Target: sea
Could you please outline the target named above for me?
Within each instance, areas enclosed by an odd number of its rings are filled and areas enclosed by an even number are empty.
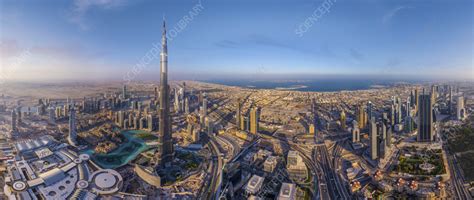
[[[289,90],[300,91],[327,92],[348,91],[361,90],[365,90],[369,89],[391,87],[398,84],[406,84],[415,83],[412,81],[390,80],[355,80],[333,79],[320,79],[316,80],[249,80],[205,80],[204,82],[212,83],[230,86],[234,86],[246,88],[263,89]]]

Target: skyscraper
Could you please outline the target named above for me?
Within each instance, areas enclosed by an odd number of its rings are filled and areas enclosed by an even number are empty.
[[[69,111],[69,131],[68,140],[70,145],[76,146],[77,144],[77,135],[75,121],[75,107],[73,102],[72,105]]]
[[[248,129],[248,117],[245,115],[241,115],[240,118],[240,130],[247,131]]]
[[[382,115],[382,120],[385,124],[388,128],[389,127],[391,126],[390,121],[388,115],[388,113],[387,112],[383,112]]]
[[[202,104],[203,105],[199,108],[201,109],[200,112],[199,120],[201,125],[204,126],[205,126],[205,119],[207,116],[207,106],[208,102],[206,97],[203,97]]]
[[[22,123],[22,115],[21,108],[19,105],[16,109],[17,115],[17,122],[18,124],[17,125]]]
[[[258,125],[259,123],[260,108],[258,107],[253,107],[250,112],[250,133],[255,134],[257,134],[259,127]]]
[[[183,82],[183,86],[181,92],[182,90],[181,95],[181,111],[185,111],[186,109],[185,101],[186,97],[186,84],[187,83]]]
[[[415,109],[415,113],[418,113],[419,101],[418,89],[415,89],[415,94],[414,92],[415,97],[414,101],[414,105],[413,105]]]
[[[123,85],[122,94],[123,99],[126,99],[127,97],[127,89],[126,85]]]
[[[117,118],[117,123],[119,127],[123,127],[124,122],[125,118],[125,113],[124,111],[120,111],[116,114],[118,115]]]
[[[311,113],[313,113],[313,115],[316,111],[316,102],[314,98],[312,98],[311,101]]]
[[[133,123],[133,115],[134,114],[130,113],[128,115],[128,120],[127,129],[131,127]]]
[[[367,116],[365,110],[365,108],[363,104],[360,104],[357,109],[357,114],[356,119],[358,123],[359,121],[359,127],[360,129],[364,129],[366,127],[367,121],[366,122]]]
[[[162,46],[162,50],[160,54],[161,61],[160,62],[160,83],[160,106],[159,111],[160,115],[159,128],[158,148],[157,152],[155,156],[155,164],[163,167],[171,163],[172,159],[173,161],[174,151],[172,141],[170,107],[170,96],[169,92],[170,88],[168,84],[168,74],[167,70],[168,66],[167,41],[166,34],[166,26],[164,21],[163,23]]]
[[[147,127],[150,132],[156,130],[156,117],[153,116],[155,115],[149,114],[147,117]]]
[[[353,120],[352,123],[352,131],[351,129],[352,135],[352,142],[360,142],[360,132],[358,122],[355,120]]]
[[[316,132],[316,128],[314,124],[315,123],[311,123],[309,126],[309,134],[311,135],[315,135]]]
[[[373,105],[371,101],[370,100],[367,104],[367,108],[366,109],[367,113],[367,117],[370,121],[372,118],[373,116],[374,118],[373,113]]]
[[[192,142],[198,142],[200,139],[200,131],[197,129],[193,129],[192,132]]]
[[[402,120],[402,111],[401,107],[402,103],[400,97],[395,97],[395,124],[401,124]]]
[[[387,148],[391,148],[392,144],[392,128],[388,127],[390,128],[387,128],[386,133],[386,144]]]
[[[159,94],[158,89],[157,87],[154,87],[154,97],[157,102],[159,98]]]
[[[241,114],[242,106],[240,98],[237,101],[237,108],[235,117],[236,119],[236,124],[240,129],[241,119]]]
[[[465,116],[464,99],[463,96],[459,96],[458,98],[457,96],[456,114],[456,119],[458,120],[462,120],[466,117]]]
[[[377,153],[378,157],[384,158],[387,152],[386,135],[387,137],[386,131],[386,127],[384,123],[382,122],[378,122],[380,123],[377,123],[378,144],[377,145]]]
[[[419,121],[418,125],[419,127],[417,140],[421,142],[429,142],[433,140],[433,116],[432,101],[432,97],[430,94],[426,94],[423,90],[423,94],[419,95],[418,103],[419,111],[418,109],[419,115]]]
[[[205,120],[205,127],[207,131],[208,135],[212,135],[213,133],[214,126],[214,122],[208,117],[206,117]]]
[[[202,116],[206,117],[208,112],[207,106],[208,108],[208,102],[207,98],[203,98],[202,103],[203,101],[202,108]]]
[[[146,123],[145,125],[146,120],[145,117],[141,117],[139,121],[139,129],[142,130],[146,128]]]
[[[404,131],[407,133],[411,133],[414,129],[414,124],[412,116],[408,115],[410,116],[406,116],[405,118],[404,125]]]
[[[411,99],[412,98],[408,97],[406,103],[406,109],[405,107],[406,110],[405,117],[408,116],[410,116],[411,108],[410,101],[411,103]]]
[[[340,114],[341,127],[344,131],[346,128],[346,115],[343,109]]]
[[[437,95],[438,97],[437,92],[437,90],[438,86],[436,85],[432,85],[431,87],[431,91],[430,95],[431,93],[431,98],[432,104],[435,104],[436,103]]]
[[[311,122],[315,128],[316,128],[317,118],[318,117],[317,114],[317,106],[316,101],[313,97],[311,100],[311,117],[310,115]],[[315,129],[314,133],[316,133],[316,129]],[[314,134],[315,135],[316,137],[316,134]]]
[[[138,130],[139,126],[139,121],[138,116],[134,116],[136,117],[133,117],[133,121],[132,125],[133,123],[133,128],[134,130]]]
[[[395,104],[394,106],[393,101],[390,108],[390,124],[392,128],[395,124]]]
[[[190,98],[186,97],[184,99],[184,111],[187,115],[188,114],[190,113],[189,106],[189,99]]]
[[[377,128],[375,120],[375,118],[372,118],[369,123],[369,130],[370,136],[369,134],[370,140],[370,156],[372,160],[376,160],[378,157],[378,141]]]
[[[453,88],[449,87],[449,99],[448,103],[449,115],[452,115],[453,109],[453,102],[452,89]]]
[[[11,127],[12,133],[13,133],[17,132],[17,120],[16,111],[17,110],[13,109],[11,115]]]
[[[54,123],[55,121],[55,109],[53,107],[49,107],[47,110],[48,110],[48,114],[49,120],[50,123]]]
[[[174,94],[174,109],[176,113],[180,113],[181,112],[181,108],[179,98],[178,89],[173,90],[175,91]]]

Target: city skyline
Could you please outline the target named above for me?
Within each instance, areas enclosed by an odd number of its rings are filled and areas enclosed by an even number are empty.
[[[188,2],[107,0],[99,1],[85,1],[78,0],[70,2],[47,1],[42,3],[23,1],[2,1],[0,18],[1,24],[0,30],[2,68],[0,72],[2,80],[13,81],[116,80],[120,81],[153,80],[159,76],[159,52],[154,48],[160,41],[160,23],[164,16],[169,23],[170,62],[174,67],[169,71],[171,79],[254,78],[278,79],[287,78],[337,76],[406,78],[406,74],[411,78],[472,80],[473,71],[472,2],[460,0],[452,2],[437,1],[421,2],[404,1],[392,2],[358,1],[352,2],[331,0],[319,1],[279,2],[273,5],[269,1],[249,2],[244,1],[223,3],[216,1],[192,1]],[[150,55],[154,55],[153,59],[142,60]]]
[[[39,199],[134,199],[138,200],[157,199],[299,200],[382,199],[474,199],[474,133],[473,0],[384,1],[370,0],[230,0],[64,0],[0,0],[0,199],[18,200]]]

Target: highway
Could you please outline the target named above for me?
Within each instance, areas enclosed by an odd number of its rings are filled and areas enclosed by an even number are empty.
[[[318,170],[316,166],[310,158],[306,156],[305,150],[304,150],[301,148],[296,144],[291,144],[290,142],[290,147],[295,150],[299,152],[299,153],[306,165],[310,170],[309,172],[314,175],[314,174],[318,172]],[[313,198],[313,199],[320,194],[319,188],[310,187],[310,190],[312,194]],[[314,179],[314,178],[318,178],[318,176],[314,177],[313,175],[314,182],[315,187],[317,184],[317,179]]]
[[[259,137],[257,138],[250,144],[243,149],[235,156],[234,157],[230,162],[231,163],[236,161],[243,155],[247,154],[248,151],[254,146],[260,142],[261,138]]]
[[[317,179],[318,184],[315,184],[315,186],[318,185],[319,193],[319,199],[324,200],[329,200],[331,199],[327,185],[323,169],[320,163],[316,161],[315,164],[315,165],[317,169]],[[316,158],[316,150],[313,150],[313,158]]]
[[[210,180],[210,184],[205,184],[201,189],[198,196],[202,199],[217,199],[217,192],[220,186],[220,183],[218,183],[221,179],[223,163],[220,150],[219,149],[219,144],[216,140],[213,135],[209,135],[206,131],[204,139],[208,138],[208,146],[211,152],[211,162],[209,163],[209,167],[207,172],[207,176]],[[207,115],[210,116],[219,109],[212,107],[207,111],[209,111]],[[220,106],[224,105],[224,100],[218,100],[216,103]]]
[[[327,148],[324,144],[316,147],[315,159],[319,161],[325,176],[325,180],[327,184],[328,192],[331,199],[349,199],[351,198],[346,188],[337,173],[334,169],[337,169],[340,162],[338,159],[331,159]],[[339,155],[342,151],[342,147],[337,144],[335,146],[335,155]]]
[[[341,172],[342,166],[339,165],[342,163],[342,157],[341,157],[343,149],[343,145],[347,142],[347,140],[343,140],[339,142],[336,142],[333,153],[333,159],[334,173],[336,180],[337,186],[344,199],[349,199],[350,195],[347,189],[349,187],[344,184],[342,172],[342,170]]]
[[[208,135],[206,134],[209,139],[209,147],[211,151],[212,155],[212,157],[211,155],[212,161],[210,165],[210,176],[211,178],[210,183],[205,189],[201,190],[201,195],[202,199],[217,199],[221,184],[222,177],[223,162],[220,151],[217,145],[217,141],[213,137],[212,135]]]
[[[221,139],[227,143],[227,144],[231,146],[232,150],[232,153],[229,160],[233,159],[238,155],[241,150],[241,148],[239,144],[232,138],[226,135],[218,135],[217,137]]]
[[[218,199],[219,197],[222,184],[222,173],[224,165],[219,147],[219,143],[217,140],[223,141],[231,145],[233,150],[232,151],[233,155],[231,156],[233,161],[240,153],[240,146],[236,142],[231,139],[224,136],[218,136],[210,135],[206,133],[206,135],[209,139],[209,146],[211,150],[212,156],[212,161],[210,165],[211,170],[210,173],[211,183],[207,185],[204,185],[201,191],[200,199]],[[223,120],[228,123],[230,118],[232,118],[231,113],[225,113],[220,110],[219,109],[229,102],[229,99],[220,99],[213,103],[217,104],[217,107],[211,107],[207,114],[208,117],[212,118],[215,124],[223,124]]]
[[[323,172],[324,177],[326,184],[326,185],[330,199],[338,199],[339,195],[335,186],[334,181],[334,177],[332,173],[331,172],[331,164],[328,157],[327,152],[327,150],[325,146],[317,146],[315,155],[317,155],[316,159],[319,163]]]

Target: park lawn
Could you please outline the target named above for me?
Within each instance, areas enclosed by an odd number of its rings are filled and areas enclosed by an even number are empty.
[[[459,165],[463,171],[465,177],[467,181],[474,181],[474,164],[473,166],[474,160],[474,128],[468,124],[466,124],[457,129],[457,137],[449,139],[448,143],[450,148],[457,156],[457,160]]]
[[[474,181],[474,164],[473,166],[474,160],[474,152],[467,152],[457,157],[458,162],[460,163],[460,167],[462,168],[465,178],[467,182]]]
[[[445,173],[445,169],[442,158],[440,153],[436,153],[436,154],[431,155],[428,161],[428,163],[433,164],[436,168],[430,173],[428,173],[420,169],[419,168],[418,166],[424,162],[422,158],[416,157],[418,156],[407,158],[409,157],[400,156],[399,160],[400,162],[398,166],[397,165],[397,170],[400,172],[407,173],[415,175],[434,175],[443,174]]]

